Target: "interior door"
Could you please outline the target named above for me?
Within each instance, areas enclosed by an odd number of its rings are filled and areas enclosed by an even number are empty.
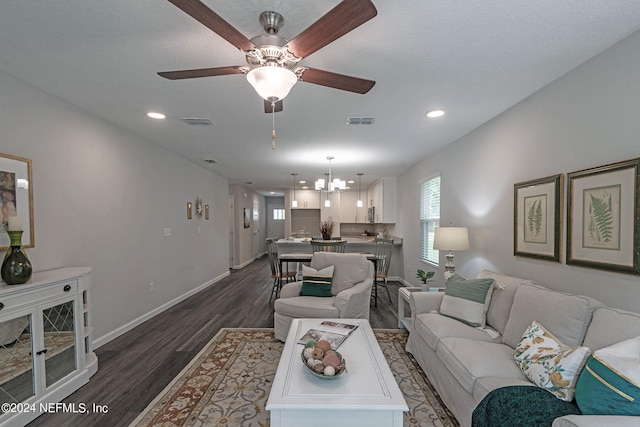
[[[268,214],[267,219],[267,237],[274,238],[284,238],[284,230],[285,216],[284,204],[278,203],[273,204],[269,204],[267,207]]]

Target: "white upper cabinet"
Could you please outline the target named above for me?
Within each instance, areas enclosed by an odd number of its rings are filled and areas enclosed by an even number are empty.
[[[340,223],[367,223],[367,217],[366,219],[368,203],[367,200],[367,192],[362,190],[361,195],[363,203],[363,207],[357,207],[357,203],[358,193],[353,191],[345,191],[340,194]]]
[[[368,191],[369,199],[369,207],[374,207],[375,211],[375,223],[385,223],[390,224],[396,222],[396,177],[384,177],[377,181]]]
[[[320,209],[320,195],[318,191],[312,190],[295,190],[295,198],[297,202],[297,209]],[[293,190],[290,190],[290,195],[292,201],[293,199]]]

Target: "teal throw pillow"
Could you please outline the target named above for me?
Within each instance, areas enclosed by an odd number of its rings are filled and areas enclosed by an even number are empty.
[[[484,328],[486,324],[486,313],[488,309],[493,289],[494,280],[490,278],[484,279],[476,279],[466,280],[462,277],[456,274],[449,279],[446,283],[445,293],[439,310],[440,314],[453,318],[475,327],[480,327]]]
[[[640,416],[640,336],[596,351],[588,360],[577,382],[575,394],[576,402],[583,415],[615,415]]]
[[[324,269],[319,270],[303,265],[302,268],[303,281],[300,296],[332,297],[331,289],[334,270],[334,266],[325,267]]]

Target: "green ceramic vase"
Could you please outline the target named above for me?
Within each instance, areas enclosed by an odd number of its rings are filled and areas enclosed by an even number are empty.
[[[28,258],[21,245],[21,240],[23,231],[7,231],[10,238],[10,246],[5,255],[0,271],[1,277],[5,284],[10,285],[23,284],[30,280],[32,273],[32,266]]]

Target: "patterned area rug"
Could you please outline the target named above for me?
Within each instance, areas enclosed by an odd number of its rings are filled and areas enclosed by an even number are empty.
[[[213,427],[269,427],[269,412],[264,409],[284,344],[274,338],[272,329],[222,329],[190,363],[148,406],[129,427],[157,426],[161,427],[184,426]],[[404,427],[445,426],[458,427],[458,423],[441,401],[413,357],[404,351],[408,334],[401,330],[385,330],[375,329],[374,333],[410,409],[404,413]]]

